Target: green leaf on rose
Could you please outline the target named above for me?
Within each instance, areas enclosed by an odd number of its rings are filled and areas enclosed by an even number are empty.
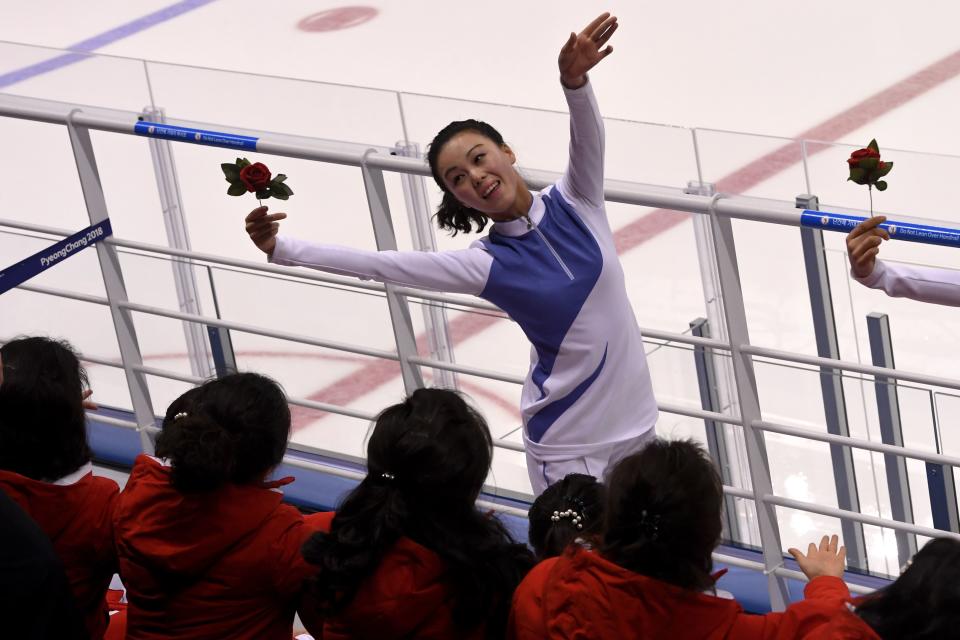
[[[238,170],[250,165],[250,161],[245,158],[237,158],[236,163],[237,168],[238,166]]]
[[[292,195],[292,191],[289,186],[281,182],[275,180],[270,183],[270,187],[272,191],[277,192],[282,192],[287,195]]]
[[[263,188],[265,189],[260,189],[256,191],[256,197],[259,199],[265,199],[271,197],[271,191],[267,188]]]
[[[876,139],[872,139],[868,145],[868,149],[869,148],[879,153],[879,148]]]
[[[237,182],[232,183],[227,192],[229,196],[241,196],[248,192],[243,183]]]
[[[234,182],[240,179],[240,169],[233,163],[222,163],[220,166],[227,180],[231,182]]]
[[[272,191],[274,197],[280,200],[287,200],[290,196],[284,191],[276,189]]]
[[[879,161],[879,158],[864,158],[859,161],[858,166],[860,168],[870,171],[877,169]]]
[[[274,177],[273,181],[279,183],[280,183],[284,182],[287,178],[288,177],[284,174],[276,174],[278,175]]]
[[[884,177],[889,173],[893,166],[894,162],[886,162],[883,168],[878,168],[876,176],[878,178]]]
[[[877,182],[876,183],[876,187],[878,191],[884,191],[886,190],[888,185],[885,181],[881,180]]]
[[[850,169],[850,175],[848,180],[853,181],[858,184],[863,184],[863,180],[866,175],[866,170],[858,167],[854,167]]]

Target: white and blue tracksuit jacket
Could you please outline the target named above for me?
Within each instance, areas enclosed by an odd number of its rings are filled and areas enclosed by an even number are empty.
[[[365,251],[280,237],[270,260],[278,264],[307,266],[329,272],[420,288],[477,295],[501,308],[520,326],[532,344],[530,368],[522,391],[521,408],[528,454],[540,462],[563,461],[590,454],[636,438],[655,426],[657,410],[640,331],[627,296],[624,277],[604,207],[603,190],[604,129],[590,83],[576,90],[564,89],[571,114],[570,161],[566,172],[556,184],[535,194],[528,216],[532,229],[524,218],[494,224],[489,234],[464,250],[440,252]]]

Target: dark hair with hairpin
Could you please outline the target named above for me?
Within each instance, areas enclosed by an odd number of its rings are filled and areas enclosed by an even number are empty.
[[[374,574],[386,554],[402,536],[410,539],[437,554],[447,565],[445,580],[453,590],[452,608],[455,625],[466,632],[484,623],[488,637],[503,637],[513,591],[534,561],[526,545],[515,543],[501,521],[477,509],[476,503],[492,461],[492,439],[485,419],[456,392],[442,389],[419,389],[401,403],[387,408],[379,415],[367,448],[367,475],[338,508],[329,533],[315,533],[303,547],[303,557],[320,568],[313,587],[324,614],[334,616],[346,609],[366,580]]]
[[[712,551],[719,542],[722,528],[721,518],[723,501],[722,484],[718,472],[702,447],[692,440],[671,441],[656,439],[639,452],[621,460],[607,477],[606,523],[601,548],[602,555],[626,569],[685,588],[703,590],[712,587]]]
[[[605,492],[604,486],[594,476],[574,473],[551,485],[535,500],[529,511],[529,541],[539,560],[559,555],[577,537],[590,537],[599,533],[602,527]]]

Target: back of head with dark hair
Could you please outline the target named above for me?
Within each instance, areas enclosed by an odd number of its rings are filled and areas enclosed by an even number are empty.
[[[213,490],[227,483],[244,484],[260,480],[282,460],[290,430],[290,413],[283,390],[270,378],[254,373],[237,373],[210,381],[181,395],[168,409],[156,445],[156,455],[169,459],[172,467],[171,480],[177,489],[186,493]]]
[[[505,145],[503,137],[494,127],[485,122],[472,119],[452,122],[438,132],[429,146],[427,157],[434,180],[443,192],[443,199],[436,213],[436,217],[439,228],[451,231],[453,236],[460,232],[471,233],[475,224],[478,232],[484,229],[488,221],[487,216],[479,211],[462,205],[448,190],[439,173],[438,158],[443,146],[457,135],[465,131],[473,131],[486,137],[499,146]]]
[[[418,389],[402,403],[386,408],[378,417],[367,448],[368,474],[338,508],[329,534],[317,533],[304,545],[304,558],[320,567],[314,588],[324,613],[336,615],[349,605],[363,582],[374,574],[383,557],[401,537],[407,537],[437,554],[447,565],[446,579],[454,594],[453,620],[465,630],[486,622],[489,635],[502,635],[513,590],[533,562],[527,546],[514,543],[500,521],[478,511],[475,504],[492,461],[492,439],[485,420],[455,392],[441,389]]]
[[[559,555],[576,538],[594,536],[602,530],[605,493],[604,486],[593,476],[574,473],[551,485],[535,500],[529,511],[529,541],[539,560]]]
[[[712,564],[711,553],[721,538],[722,484],[716,469],[701,446],[690,440],[667,441],[657,438],[642,451],[625,458],[617,464],[607,479],[606,523],[601,551],[608,559],[629,570],[685,588],[701,591],[714,585],[710,575]]]
[[[910,565],[897,580],[885,588],[865,598],[856,608],[856,613],[884,640],[914,639],[927,640],[955,637],[960,627],[960,541],[946,538],[931,540],[914,557]]]
[[[87,439],[82,394],[87,384],[86,374],[69,343],[41,337],[27,337],[14,340],[0,347],[3,370],[3,381],[0,385],[0,468],[38,480],[53,481],[75,471],[92,458]]]

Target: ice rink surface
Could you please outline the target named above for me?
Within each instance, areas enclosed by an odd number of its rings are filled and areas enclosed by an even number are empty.
[[[251,129],[389,147],[403,138],[424,145],[448,121],[475,115],[498,126],[527,168],[561,171],[566,163],[566,122],[555,57],[567,35],[605,9],[621,18],[613,53],[591,76],[607,126],[607,177],[679,188],[700,177],[727,192],[791,202],[798,193],[817,193],[824,210],[866,209],[867,192],[846,181],[846,155],[875,137],[895,167],[888,191],[875,197],[876,209],[904,219],[960,225],[955,198],[960,122],[953,115],[960,93],[960,42],[955,34],[960,7],[956,2],[845,4],[825,0],[649,3],[627,2],[371,2],[352,6],[332,2],[225,0],[39,1],[0,3],[0,92],[134,111],[153,105],[172,117],[224,130]],[[212,313],[212,279],[223,318],[294,333],[391,350],[393,337],[383,297],[225,269],[196,268],[205,313]],[[692,226],[688,215],[613,204],[608,206],[640,326],[679,333],[706,310]],[[956,379],[956,310],[893,299],[858,286],[847,278],[842,234],[825,237],[842,358],[870,362],[865,314],[889,313],[898,368]],[[89,224],[64,127],[0,118],[0,217],[74,230]],[[753,344],[816,354],[798,230],[737,221],[737,245]],[[330,350],[233,332],[240,365],[277,376],[290,394],[374,413],[404,394],[395,366]],[[279,157],[257,157],[288,176],[296,194],[287,204],[283,233],[374,249],[361,176],[357,169]],[[174,153],[193,249],[237,258],[262,260],[243,232],[242,217],[255,201],[228,198],[218,164],[233,158],[226,150],[174,144]],[[167,241],[146,140],[95,132],[93,138],[115,233],[119,237],[162,245]],[[16,290],[0,297],[0,340],[25,332],[67,336],[83,353],[116,359],[116,339],[105,309]],[[457,362],[522,376],[528,364],[526,340],[511,322],[450,310]],[[901,384],[899,396],[907,445],[931,450],[960,454],[960,396],[947,390]],[[833,506],[837,505],[826,445],[771,435],[767,440],[777,494]],[[761,405],[767,418],[824,431],[819,379],[815,370],[758,362]],[[659,400],[696,407],[699,402],[692,353],[685,347],[650,345],[649,359]],[[307,411],[297,413],[295,442],[362,456],[366,421]],[[458,381],[487,415],[497,435],[517,439],[519,386],[460,375]],[[136,315],[144,358],[153,366],[189,373],[181,327],[177,321]],[[123,256],[131,300],[176,309],[169,262],[139,255]],[[95,255],[85,252],[36,279],[37,284],[103,295]],[[890,517],[882,457],[857,451],[857,478],[862,512]],[[844,383],[852,436],[879,440],[873,384],[852,377]],[[836,520],[784,509],[780,511],[785,547],[839,527]],[[960,269],[956,250],[889,242],[884,258]],[[96,398],[106,405],[131,406],[121,370],[90,366]],[[491,483],[518,491],[529,490],[520,455],[499,449]],[[896,572],[893,533],[866,526],[871,568]],[[0,254],[5,267],[38,250],[50,240],[0,231]],[[916,523],[931,525],[924,465],[909,463]],[[398,175],[386,177],[400,246],[410,247],[409,225]],[[703,437],[703,422],[663,413],[657,430],[664,435]],[[150,389],[159,414],[186,385],[154,378]],[[808,162],[784,146],[794,137],[831,144],[808,146]],[[440,248],[462,247],[471,238],[437,236]],[[62,48],[101,54],[65,60]],[[411,303],[414,321],[422,329],[418,302]],[[693,151],[693,127],[698,141],[699,169]]]

